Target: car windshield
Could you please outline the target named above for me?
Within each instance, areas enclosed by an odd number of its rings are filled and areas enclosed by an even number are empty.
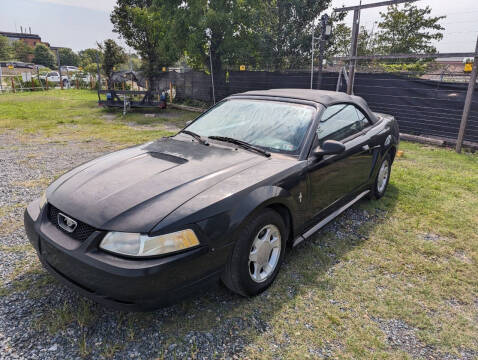
[[[297,152],[312,121],[315,110],[312,106],[272,101],[267,101],[244,99],[231,99],[223,102],[201,116],[186,129],[204,137],[217,136],[232,138],[274,151],[293,153]]]

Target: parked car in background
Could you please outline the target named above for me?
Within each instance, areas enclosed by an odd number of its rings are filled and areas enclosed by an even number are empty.
[[[41,80],[47,81],[51,83],[58,84],[60,84],[60,80],[62,82],[64,87],[67,87],[69,83],[68,78],[64,77],[60,77],[60,73],[57,71],[51,71],[47,73],[39,76]]]
[[[232,291],[245,296],[257,295],[271,285],[279,271],[286,249],[301,243],[334,218],[365,196],[380,198],[385,194],[399,141],[399,128],[393,116],[373,113],[362,98],[337,92],[295,89],[277,89],[262,91],[252,91],[228,97],[200,116],[176,135],[112,153],[84,164],[63,175],[51,184],[43,196],[27,206],[24,217],[26,232],[42,263],[56,277],[77,291],[99,302],[125,309],[151,309],[198,290],[203,290],[206,283],[221,279]]]
[[[79,68],[75,66],[60,66],[60,70],[63,76],[63,74],[78,72],[79,70]]]

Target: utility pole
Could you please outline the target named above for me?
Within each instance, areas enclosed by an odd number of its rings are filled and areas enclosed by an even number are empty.
[[[311,47],[312,51],[311,60],[311,67],[310,84],[310,89],[314,88],[313,87],[313,79],[314,61],[314,42],[315,40],[314,35],[315,31],[315,27],[313,24],[312,33],[312,40]]]
[[[358,36],[359,32],[360,16],[360,9],[355,9],[354,12],[353,18],[352,37],[350,55],[352,57],[357,55]],[[355,59],[350,62],[349,67],[349,81],[347,85],[347,94],[353,94],[353,89],[355,73],[356,60]]]
[[[352,33],[351,45],[350,54],[350,58],[357,57],[357,49],[358,39],[360,24],[360,10],[368,8],[372,8],[384,6],[388,6],[395,5],[403,3],[409,3],[414,2],[419,0],[390,0],[374,3],[361,5],[361,1],[359,5],[347,7],[337,8],[334,9],[334,12],[343,12],[354,11]],[[352,94],[353,92],[354,79],[355,75],[356,59],[349,59],[349,80],[347,84],[347,94]]]
[[[475,50],[474,61],[469,83],[468,86],[465,102],[461,120],[459,132],[456,147],[456,152],[461,153],[462,146],[468,119],[471,107],[473,95],[476,84],[478,73],[478,35]]]
[[[212,93],[213,101],[214,105],[216,102],[215,95],[214,76],[213,72],[214,73],[212,57],[211,49],[212,43],[212,32],[210,28],[208,28],[205,30],[206,36],[208,39],[209,52],[210,68],[211,73]]]
[[[323,68],[324,54],[326,41],[330,35],[331,33],[331,28],[329,24],[329,17],[327,14],[323,14],[321,18],[321,31],[319,47],[319,59],[318,80],[317,89],[321,89],[322,80],[323,74]]]

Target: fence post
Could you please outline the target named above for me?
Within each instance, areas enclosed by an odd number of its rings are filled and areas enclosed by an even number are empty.
[[[61,65],[59,53],[57,48],[56,50],[56,53],[58,66],[58,70],[60,82],[60,87],[62,91],[63,89],[63,85],[61,69]],[[46,76],[46,83],[48,80],[48,76]]]
[[[0,65],[0,94],[3,90],[2,77],[2,72],[1,63]]]
[[[469,82],[466,97],[459,130],[456,147],[456,152],[461,153],[462,146],[469,114],[470,112],[474,90],[476,83],[478,72],[478,35],[476,43],[474,61],[472,71]]]
[[[173,88],[171,80],[169,83],[170,91],[170,103],[173,103],[173,96],[172,92]]]
[[[12,75],[11,81],[13,93],[15,93],[16,92],[15,87],[14,81],[14,77]]]
[[[357,55],[357,48],[359,31],[360,15],[360,9],[355,9],[354,11],[353,22],[352,35],[351,50],[350,54],[352,57]],[[350,61],[349,76],[349,80],[347,88],[347,94],[353,94],[353,89],[355,73],[356,59]]]

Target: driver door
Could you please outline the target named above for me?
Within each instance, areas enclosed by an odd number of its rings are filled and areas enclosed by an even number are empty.
[[[314,146],[320,146],[325,140],[336,140],[342,142],[345,146],[345,151],[340,154],[326,155],[318,159],[313,156],[309,156],[308,167],[310,216],[314,221],[327,215],[347,201],[357,191],[366,184],[371,172],[373,153],[368,142],[368,137],[363,130],[371,124],[363,112],[352,104],[345,103],[329,106],[324,112],[319,123]]]

